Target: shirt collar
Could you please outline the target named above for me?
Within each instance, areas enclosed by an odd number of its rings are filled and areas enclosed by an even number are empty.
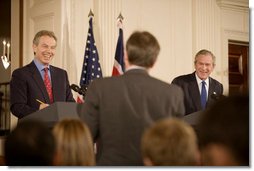
[[[205,80],[201,80],[197,75],[195,71],[195,75],[198,85],[202,83],[202,81],[205,81],[206,85],[209,85],[209,77]]]
[[[35,57],[34,62],[39,71],[41,71],[46,67],[48,67],[49,70],[50,68],[49,64],[48,66],[43,65],[40,61],[38,61]]]
[[[127,68],[125,72],[131,70],[135,69],[139,69],[146,70],[146,68],[144,67],[139,66],[135,65],[130,65],[132,66],[128,67],[128,70]]]

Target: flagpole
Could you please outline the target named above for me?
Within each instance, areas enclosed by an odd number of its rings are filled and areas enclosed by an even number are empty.
[[[121,13],[121,11],[119,15],[117,18],[117,26],[119,29],[119,34],[117,42],[115,54],[115,58],[112,72],[112,76],[116,76],[121,75],[123,74],[125,70],[124,57],[124,51],[123,34],[123,25],[122,20],[124,19]]]
[[[89,84],[95,79],[102,77],[102,72],[99,60],[99,56],[95,41],[93,31],[93,17],[94,15],[91,9],[90,10],[88,15],[89,19],[89,24],[86,42],[84,55],[83,58],[83,62],[80,80],[80,90],[85,94]],[[83,96],[83,101],[84,99],[84,94]]]

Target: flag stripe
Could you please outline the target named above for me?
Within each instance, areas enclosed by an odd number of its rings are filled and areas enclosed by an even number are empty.
[[[123,36],[123,31],[120,27],[119,29],[119,33],[116,49],[115,55],[115,59],[112,73],[112,76],[115,76],[123,74],[125,70],[124,57],[124,53]]]
[[[90,82],[97,78],[98,78],[102,77],[102,73],[101,68],[99,61],[99,57],[97,49],[95,42],[93,31],[93,27],[92,22],[93,20],[92,16],[89,21],[89,27],[87,37],[86,45],[85,49],[84,60],[81,75],[80,81],[80,85],[81,87],[85,85],[86,86],[88,86]]]
[[[122,66],[118,63],[119,62],[115,60],[114,63],[113,71],[113,75],[116,75],[114,74],[119,75],[123,74],[123,71]]]

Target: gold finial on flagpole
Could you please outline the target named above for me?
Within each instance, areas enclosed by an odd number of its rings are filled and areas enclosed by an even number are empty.
[[[123,26],[122,20],[124,19],[124,18],[121,13],[121,11],[119,15],[117,18],[117,26],[120,28],[124,27]]]
[[[89,17],[93,17],[94,15],[94,14],[90,8],[90,10],[88,16]]]
[[[121,11],[119,15],[117,18],[121,23],[124,18],[121,13]]]

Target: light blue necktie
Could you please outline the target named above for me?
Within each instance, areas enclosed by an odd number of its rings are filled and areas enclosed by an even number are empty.
[[[206,85],[205,81],[202,81],[201,97],[201,103],[202,109],[205,109],[206,105],[207,95],[205,84]]]

